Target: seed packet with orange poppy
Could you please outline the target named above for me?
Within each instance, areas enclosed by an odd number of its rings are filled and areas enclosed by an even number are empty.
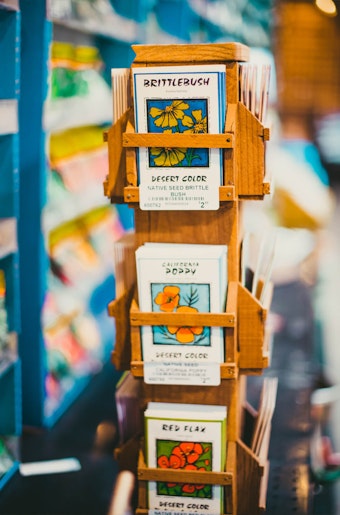
[[[136,250],[136,257],[139,306],[141,311],[161,313],[175,313],[187,316],[191,323],[178,325],[173,321],[163,325],[145,326],[141,327],[142,353],[144,362],[163,362],[170,361],[176,363],[191,362],[220,363],[224,361],[224,339],[223,328],[206,326],[194,322],[194,314],[203,313],[223,312],[225,308],[227,287],[227,245],[172,244],[160,243],[147,243]]]
[[[191,482],[192,472],[197,471],[203,472],[224,471],[225,467],[227,439],[226,430],[227,410],[225,406],[149,402],[145,415],[146,455],[147,466],[164,469],[164,478],[159,481],[148,483],[148,495],[149,509],[176,512],[223,513],[223,488],[218,485]],[[187,481],[175,481],[166,477],[166,470],[172,471],[187,471]]]

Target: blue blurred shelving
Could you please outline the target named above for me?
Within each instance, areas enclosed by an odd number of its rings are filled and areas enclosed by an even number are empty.
[[[48,290],[50,263],[42,214],[47,204],[49,166],[47,152],[48,137],[44,123],[44,106],[48,95],[50,51],[56,31],[72,34],[77,43],[92,44],[97,47],[105,66],[102,74],[110,85],[112,67],[130,67],[134,55],[131,45],[137,43],[182,41],[199,42],[199,37],[207,37],[207,31],[203,30],[207,7],[220,2],[165,0],[101,0],[60,2],[56,0],[5,0],[0,3],[0,115],[0,136],[1,173],[0,188],[0,218],[15,218],[18,228],[18,250],[0,259],[0,266],[5,271],[7,292],[6,305],[11,328],[19,333],[19,353],[22,366],[23,402],[23,422],[28,425],[52,425],[83,388],[89,378],[83,377],[69,384],[55,409],[46,411],[46,378],[48,371],[48,358],[42,324],[42,312]],[[107,293],[115,287],[111,276],[101,278],[88,299],[90,308],[99,321],[102,339],[109,338],[108,321],[104,324],[105,306],[113,297]],[[124,206],[117,206],[116,210],[124,231],[134,226],[132,211]],[[150,40],[157,31],[157,41]],[[4,119],[9,120],[4,128]]]
[[[0,2],[0,262],[1,280],[4,296],[2,308],[3,312],[1,323],[2,345],[0,345],[0,461],[1,465],[0,486],[0,491],[18,469],[19,439],[22,430],[21,409],[21,365],[18,355],[16,345],[17,335],[20,331],[19,257],[17,241],[17,228],[19,216],[19,170],[18,104],[20,91],[20,72],[19,68],[20,54],[20,30],[21,18],[17,3],[13,1]]]
[[[15,358],[10,358],[1,361],[0,370],[0,435],[7,435],[20,436],[21,432],[21,372],[20,361]]]
[[[52,398],[46,384],[51,359],[58,359],[58,352],[53,355],[48,351],[42,320],[42,315],[49,291],[50,272],[49,237],[44,226],[44,213],[49,201],[47,193],[50,170],[46,149],[49,136],[44,127],[44,109],[49,92],[48,88],[51,46],[57,33],[74,39],[76,43],[96,46],[105,64],[105,78],[109,83],[111,67],[129,66],[133,56],[130,44],[137,41],[138,27],[127,20],[126,31],[121,23],[108,29],[108,24],[95,24],[96,12],[88,19],[77,16],[72,18],[60,10],[61,4],[44,0],[37,0],[33,3],[28,0],[20,0],[20,6],[22,39],[25,43],[21,50],[21,91],[19,109],[20,135],[20,216],[19,223],[20,277],[21,321],[22,329],[19,339],[19,350],[22,363],[23,405],[23,421],[26,425],[51,427],[57,421],[84,389],[92,377],[91,370],[76,370],[64,380],[56,398]],[[96,318],[103,346],[101,360],[108,360],[113,343],[114,327],[106,312],[108,302],[113,298],[114,278],[109,274],[98,279],[89,298],[83,298],[84,303],[88,302],[89,317]],[[134,223],[129,213],[116,210],[124,231]],[[103,196],[102,204],[110,208],[109,203]],[[85,213],[78,216],[80,223]],[[74,202],[69,195],[67,202]],[[88,3],[91,9],[94,3]],[[68,222],[63,219],[61,225]],[[54,231],[59,227],[50,227]],[[107,112],[111,112],[110,104]]]
[[[0,491],[16,472],[19,465],[19,438],[21,434],[22,427],[21,414],[21,371],[20,362],[15,356],[10,359],[2,359],[0,362],[0,460],[4,458],[4,453],[6,453],[8,463],[6,472],[0,475]],[[3,463],[1,469],[4,469],[6,463]]]

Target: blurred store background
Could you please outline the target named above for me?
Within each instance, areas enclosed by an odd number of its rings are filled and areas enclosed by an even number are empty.
[[[251,47],[251,63],[272,65],[267,123],[272,135],[267,147],[267,172],[272,184],[271,193],[262,206],[251,202],[245,213],[246,229],[257,234],[276,228],[277,245],[272,278],[279,294],[274,309],[275,331],[296,342],[307,334],[310,323],[313,329],[308,352],[312,365],[306,372],[310,385],[324,389],[330,414],[321,429],[330,437],[334,452],[340,452],[339,346],[340,238],[339,226],[340,186],[340,4],[338,0],[287,1],[279,0],[34,0],[1,0],[0,7],[0,274],[0,513],[19,515],[17,502],[32,503],[25,514],[54,515],[45,496],[29,494],[27,488],[15,499],[12,488],[20,486],[16,473],[22,459],[48,458],[56,446],[62,455],[63,441],[68,441],[66,421],[74,420],[77,406],[85,407],[84,395],[94,383],[110,389],[102,412],[98,409],[97,417],[107,416],[108,442],[115,414],[114,385],[119,376],[109,363],[114,337],[114,323],[107,315],[107,304],[116,296],[112,245],[134,225],[131,212],[125,205],[111,205],[103,192],[108,156],[102,133],[112,124],[111,68],[129,68],[134,56],[131,44],[239,42]],[[317,481],[313,513],[324,515],[340,514],[340,460]],[[301,284],[312,310],[312,321],[294,317],[294,303],[288,315],[282,307],[285,300],[292,301],[286,286]],[[104,482],[106,490],[95,514],[105,513],[116,470],[109,469],[113,480]],[[327,498],[332,497],[332,512],[322,511]],[[313,463],[307,461],[313,482]],[[33,439],[44,437],[43,447]],[[104,372],[110,376],[110,380],[99,379]],[[53,437],[61,427],[63,437]],[[86,428],[86,416],[78,418]]]

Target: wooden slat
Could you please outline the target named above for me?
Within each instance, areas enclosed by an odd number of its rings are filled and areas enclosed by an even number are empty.
[[[235,363],[222,363],[220,366],[221,379],[236,379],[238,372],[238,368]],[[136,377],[144,377],[144,362],[140,361],[131,361],[130,367],[132,374]]]
[[[264,182],[263,185],[263,194],[265,195],[269,195],[271,192],[271,184],[267,182]]]
[[[131,334],[129,320],[129,313],[134,291],[134,287],[125,292],[121,297],[110,302],[108,306],[108,314],[115,318],[116,336],[114,345],[114,349],[111,355],[111,359],[117,370],[128,370],[131,359]]]
[[[126,129],[126,125],[132,116],[131,110],[127,110],[117,122],[107,130],[104,136],[108,144],[109,173],[104,183],[104,194],[118,203],[123,202],[123,194],[124,186],[126,186],[125,167],[126,150],[122,145],[122,136]]]
[[[270,129],[265,127],[263,129],[263,137],[265,141],[269,141],[270,139]]]
[[[265,147],[264,134],[263,127],[257,118],[240,102],[237,110],[236,141],[237,141],[235,149],[238,172],[237,182],[239,195],[250,195],[254,197],[256,195],[263,196],[263,186],[265,171],[265,163],[264,159],[265,153]]]
[[[231,201],[235,200],[235,187],[231,185],[229,186],[219,186],[219,198],[221,202],[227,201]],[[139,202],[139,187],[135,186],[128,186],[124,188],[124,200],[128,203],[132,203]]]
[[[165,325],[193,327],[199,326],[220,327],[233,327],[235,323],[235,313],[202,313],[184,314],[176,312],[169,313],[151,312],[130,312],[130,320],[131,326],[141,326],[150,325],[152,326]]]
[[[165,469],[146,467],[142,453],[140,452],[137,475],[138,479],[141,480],[153,481],[180,482],[199,484],[227,485],[231,484],[232,474],[229,472],[199,471],[191,471],[176,469]]]
[[[264,344],[265,330],[265,320],[267,312],[256,298],[243,286],[239,285],[238,298],[238,336],[240,352],[239,366],[244,370],[247,369],[261,369],[267,361],[267,357],[265,354]]]
[[[233,148],[233,134],[229,133],[217,134],[195,134],[175,133],[171,134],[163,133],[123,133],[122,143],[124,147],[162,147],[201,148]]]
[[[176,63],[187,64],[191,63],[196,64],[205,63],[205,64],[217,62],[222,63],[230,61],[249,61],[249,47],[242,44],[233,42],[231,43],[195,44],[186,45],[176,44],[150,45],[132,45],[132,48],[136,55],[133,62],[133,65],[142,63],[147,64],[155,63],[168,66],[172,63]]]
[[[237,476],[238,490],[237,509],[236,513],[243,514],[247,514],[258,513],[259,505],[259,495],[261,482],[264,471],[263,467],[259,463],[257,456],[240,440],[237,443]],[[247,495],[241,495],[246,491]]]
[[[227,460],[226,467],[226,471],[230,473],[232,477],[232,481],[230,486],[228,490],[226,490],[225,503],[226,513],[232,514],[236,513],[237,499],[237,486],[236,488],[237,480],[237,449],[236,442],[229,441],[228,444]]]
[[[259,505],[260,509],[264,512],[266,508],[267,493],[268,487],[269,475],[270,463],[271,462],[267,461],[264,467],[264,473],[261,482],[259,497]]]
[[[133,148],[126,148],[126,181],[129,186],[137,186],[137,179],[138,175],[137,168],[136,149],[132,147]],[[125,135],[135,134],[134,133],[134,128],[131,121],[127,123]],[[122,139],[123,137],[124,135],[122,135]]]
[[[137,476],[139,480],[157,481],[180,482],[202,484],[211,484],[215,485],[217,484],[225,486],[230,484],[232,479],[230,474],[222,472],[212,472],[190,471],[190,473],[185,470],[146,468],[144,469],[139,469]]]

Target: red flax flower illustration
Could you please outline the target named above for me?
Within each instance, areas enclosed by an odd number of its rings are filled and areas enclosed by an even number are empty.
[[[183,493],[191,494],[195,492],[196,490],[200,490],[204,488],[205,486],[204,484],[200,484],[188,483],[182,485],[182,489]],[[201,471],[205,471],[207,470],[203,467],[197,467],[197,466],[193,464],[189,464],[184,467],[186,471],[195,471],[193,470]]]
[[[173,469],[191,471],[204,471],[211,470],[211,444],[204,444],[197,442],[183,441],[185,442],[174,442],[166,441],[159,441],[164,444],[163,451],[157,459],[157,467],[165,469]],[[158,483],[159,492],[169,495],[181,495],[193,497],[202,496],[210,497],[211,492],[210,485],[191,483],[165,482],[163,483]]]
[[[181,469],[193,464],[199,459],[203,452],[203,448],[200,443],[188,442],[183,442],[174,447],[169,457],[165,455],[160,456],[157,461],[159,468],[166,468]]]
[[[186,460],[188,464],[192,464],[196,462],[200,457],[203,452],[203,448],[201,444],[200,443],[190,442],[182,442],[179,446],[174,448],[172,452],[182,453],[185,457]]]

